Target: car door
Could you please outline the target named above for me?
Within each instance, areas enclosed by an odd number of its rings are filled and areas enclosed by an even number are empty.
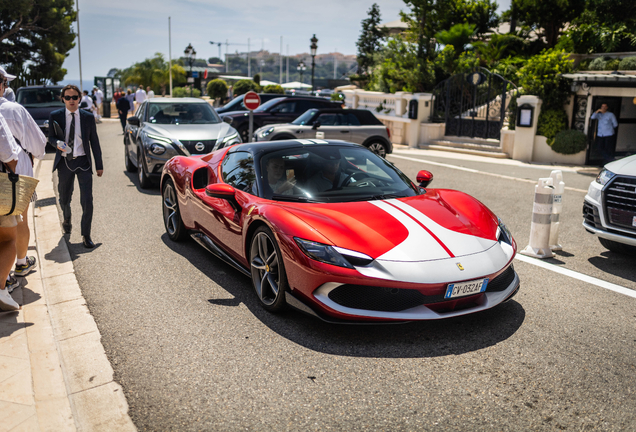
[[[139,118],[139,126],[128,123],[129,143],[129,156],[133,163],[137,164],[137,150],[142,144],[140,140],[141,131],[144,124],[142,120],[145,112],[146,103],[142,103],[137,109],[135,113],[135,117]]]
[[[356,143],[361,144],[369,137],[377,133],[377,126],[367,125],[362,124],[359,118],[355,114],[351,113],[343,113],[343,117],[347,118],[343,121],[349,126],[350,132],[350,141]],[[373,129],[375,126],[375,132]]]
[[[297,102],[292,100],[283,100],[270,108],[269,113],[270,115],[265,118],[262,125],[271,124],[289,123],[295,119],[300,114],[297,114]]]
[[[234,151],[227,154],[221,163],[220,168],[222,181],[236,188],[235,200],[231,201],[226,199],[214,198],[207,196],[204,190],[196,191],[197,195],[207,207],[206,211],[211,213],[212,217],[201,215],[197,216],[196,224],[200,224],[204,231],[222,246],[237,259],[242,261],[242,252],[243,248],[242,237],[243,220],[247,212],[242,210],[256,193],[256,178],[252,153],[241,151]]]
[[[331,113],[321,113],[314,122],[315,132],[315,137],[311,138],[338,140],[349,140],[349,127],[345,125],[341,125],[338,113],[333,112]]]

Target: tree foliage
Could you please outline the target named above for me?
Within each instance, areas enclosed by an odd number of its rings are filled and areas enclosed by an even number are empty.
[[[236,83],[233,87],[233,93],[235,97],[246,93],[251,90],[257,92],[257,93],[261,91],[261,87],[251,79],[243,79],[245,80],[240,80],[236,82]]]
[[[565,24],[576,18],[583,12],[585,5],[585,0],[512,0],[511,9],[512,17],[535,29],[544,36],[548,48],[552,48],[556,46],[558,39]]]
[[[72,29],[72,24],[76,17],[73,0],[2,0],[0,5],[0,61],[9,71],[18,74],[20,78],[28,81],[57,83],[63,79],[67,71],[62,66],[69,52],[74,46],[75,34]]]
[[[117,77],[121,80],[124,85],[140,85],[144,87],[150,86],[151,88],[160,90],[162,94],[166,94],[166,89],[169,84],[169,64],[161,53],[156,53],[155,57],[146,59],[118,72]],[[173,87],[181,85],[186,82],[186,72],[183,66],[178,63],[172,63],[172,69]]]
[[[430,68],[420,70],[417,54],[417,46],[409,41],[401,35],[397,35],[388,39],[387,45],[377,57],[378,66],[374,71],[372,80],[370,85],[373,90],[393,93],[397,91],[403,91],[416,92],[423,88],[432,88],[435,80]]]
[[[207,87],[207,93],[211,98],[216,99],[222,99],[226,97],[228,89],[228,86],[225,80],[221,79],[215,79],[208,82]]]
[[[563,105],[566,101],[570,94],[569,82],[564,78],[561,75],[572,71],[572,61],[565,52],[553,49],[543,51],[541,54],[531,57],[519,71],[518,76],[518,84],[522,87],[525,94],[535,95],[543,100],[543,109],[563,109]]]
[[[368,74],[371,69],[374,65],[374,55],[380,50],[382,41],[388,33],[383,29],[379,27],[380,23],[380,8],[375,2],[368,11],[368,18],[362,20],[362,27],[360,36],[356,44],[358,48],[357,56],[358,70],[358,74]]]
[[[284,88],[279,85],[268,85],[263,88],[263,92],[266,93],[281,94],[285,94],[285,92]]]

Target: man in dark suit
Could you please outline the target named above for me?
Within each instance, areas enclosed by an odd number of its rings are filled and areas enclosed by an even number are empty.
[[[79,109],[81,94],[79,89],[73,85],[66,85],[61,92],[61,97],[67,108],[54,111],[49,116],[49,142],[57,148],[53,167],[53,171],[58,170],[58,189],[60,205],[63,212],[63,229],[66,234],[71,234],[71,208],[70,204],[76,175],[80,189],[80,200],[83,212],[81,223],[81,232],[83,239],[83,243],[86,248],[94,248],[95,245],[91,239],[91,228],[93,209],[92,182],[93,184],[91,152],[92,150],[97,176],[101,177],[103,173],[102,153],[96,129],[95,119],[92,113]],[[59,130],[64,136],[56,136],[54,121],[60,126]]]

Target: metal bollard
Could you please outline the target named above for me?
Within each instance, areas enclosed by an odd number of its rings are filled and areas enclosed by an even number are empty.
[[[529,245],[519,253],[537,258],[549,258],[553,256],[552,252],[549,245],[551,220],[554,194],[554,187],[552,184],[552,178],[540,178],[535,188],[535,193]]]
[[[550,175],[553,181],[554,191],[553,210],[552,210],[550,234],[549,244],[551,250],[562,250],[562,246],[558,241],[560,225],[560,216],[563,206],[562,199],[564,192],[564,185],[562,171],[560,170],[553,170]]]

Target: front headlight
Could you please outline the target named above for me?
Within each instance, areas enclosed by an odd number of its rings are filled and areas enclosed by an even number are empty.
[[[266,137],[271,134],[274,130],[274,127],[271,127],[261,133],[261,137]]]
[[[596,182],[602,185],[604,185],[608,183],[615,175],[614,173],[604,168],[599,174],[596,179]]]
[[[498,218],[497,240],[501,242],[502,241],[512,246],[513,237],[510,231],[500,218]]]
[[[241,143],[241,139],[239,134],[240,133],[236,132],[223,138],[221,142],[224,144],[229,145],[238,144],[236,143]]]
[[[153,140],[162,142],[166,143],[171,144],[172,142],[169,138],[158,135],[149,134],[148,132],[147,137]]]
[[[335,246],[331,246],[307,240],[300,239],[295,237],[294,239],[300,248],[309,258],[329,264],[352,269],[356,266],[366,266],[372,262],[373,258],[359,252],[353,251]]]
[[[151,152],[157,155],[160,155],[166,152],[166,148],[163,145],[154,143],[150,145],[150,148]]]

